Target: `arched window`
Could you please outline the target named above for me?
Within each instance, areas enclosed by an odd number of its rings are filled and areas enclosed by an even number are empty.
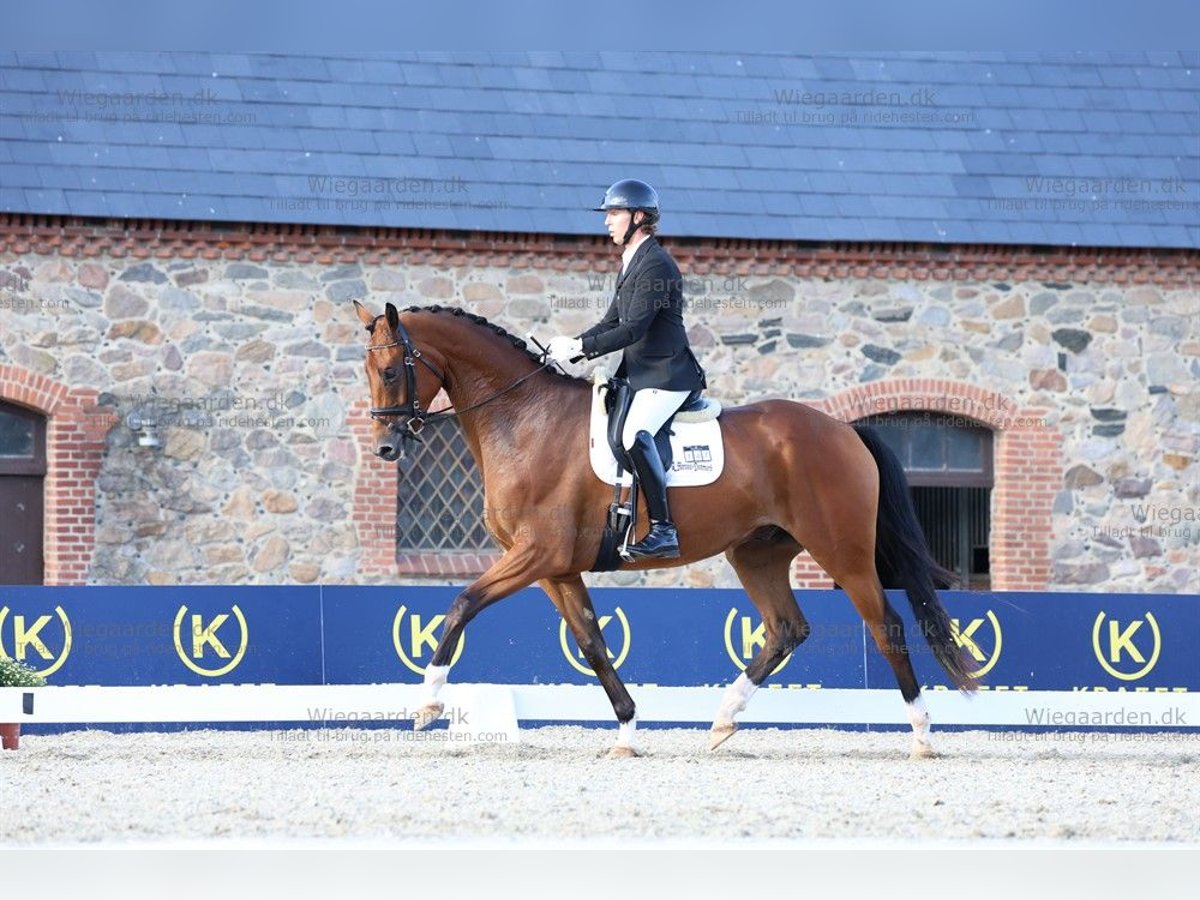
[[[963,584],[973,590],[987,590],[990,586],[989,544],[991,492],[994,484],[992,432],[986,427],[961,417],[934,414],[902,412],[869,417],[862,422],[874,427],[898,456],[908,476],[917,513],[933,555],[942,565],[958,574]]]
[[[42,584],[44,579],[43,545],[44,479],[47,470],[45,418],[30,410],[0,401],[0,584]]]

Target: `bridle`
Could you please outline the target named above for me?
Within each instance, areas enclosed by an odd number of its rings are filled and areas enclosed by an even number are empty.
[[[428,415],[421,408],[417,388],[416,365],[418,361],[425,365],[444,385],[445,375],[434,364],[430,363],[412,343],[410,336],[402,323],[396,322],[394,340],[388,343],[367,345],[367,352],[402,347],[404,351],[403,365],[405,389],[405,403],[383,407],[370,407],[369,412],[372,419],[379,420],[389,417],[407,416],[404,426],[408,432],[400,432],[400,426],[393,422],[392,429],[400,433],[403,443],[413,441],[420,442],[419,433],[426,423]]]
[[[519,378],[511,385],[488,398],[467,408],[432,412],[422,410],[417,390],[416,364],[419,362],[432,372],[441,384],[445,385],[445,374],[415,347],[403,323],[397,321],[394,331],[394,340],[388,343],[367,345],[366,352],[402,347],[404,352],[405,403],[383,407],[370,407],[369,412],[372,419],[381,420],[391,417],[407,417],[403,424],[392,423],[392,429],[401,437],[403,451],[410,442],[423,443],[419,435],[427,423],[461,415],[480,408],[508,393],[530,378],[551,365],[548,360],[536,369]]]

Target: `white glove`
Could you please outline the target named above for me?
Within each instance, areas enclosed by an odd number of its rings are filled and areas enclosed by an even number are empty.
[[[563,336],[552,337],[547,346],[547,355],[550,360],[561,363],[568,362],[572,359],[583,355],[582,339]]]

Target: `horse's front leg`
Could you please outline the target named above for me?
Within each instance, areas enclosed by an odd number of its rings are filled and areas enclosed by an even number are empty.
[[[535,549],[527,545],[516,545],[511,548],[481,576],[456,597],[445,616],[437,646],[430,663],[425,670],[423,703],[414,716],[414,730],[424,729],[441,716],[445,705],[439,698],[440,691],[446,684],[453,652],[467,624],[481,611],[493,603],[535,582],[544,574],[545,562]]]
[[[635,705],[620,677],[613,666],[589,595],[582,579],[578,574],[564,578],[542,579],[541,585],[557,608],[572,631],[580,650],[597,676],[612,704],[619,726],[617,742],[609,753],[610,757],[634,757],[640,755],[635,745],[636,713]]]

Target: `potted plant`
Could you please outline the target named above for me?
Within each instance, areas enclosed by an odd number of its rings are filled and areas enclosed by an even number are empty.
[[[11,687],[16,688],[44,686],[46,682],[45,678],[26,665],[9,657],[0,655],[0,688]],[[0,724],[0,748],[7,750],[17,750],[19,745],[20,723]]]

